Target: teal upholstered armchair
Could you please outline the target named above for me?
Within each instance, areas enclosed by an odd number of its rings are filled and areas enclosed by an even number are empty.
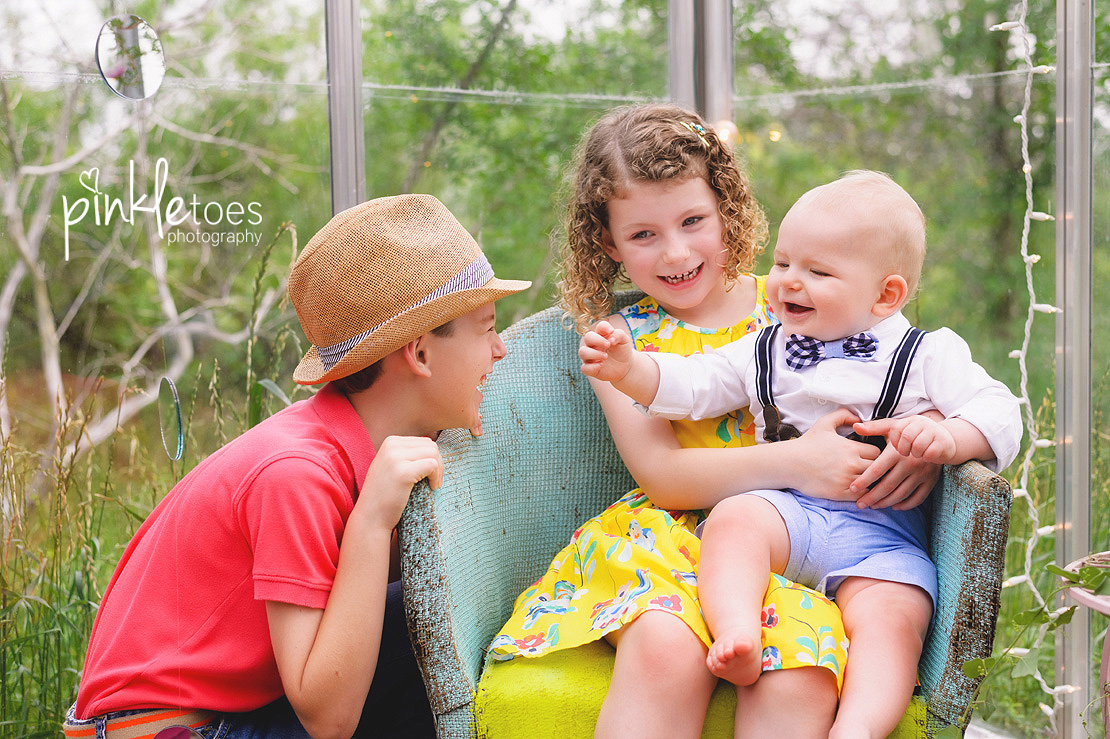
[[[578,365],[578,337],[556,307],[517,322],[502,334],[509,351],[488,379],[482,408],[484,435],[476,439],[461,431],[446,432],[439,441],[446,468],[445,484],[436,492],[419,484],[401,521],[400,534],[406,611],[413,643],[422,669],[440,737],[590,737],[611,673],[613,651],[604,642],[543,657],[486,664],[486,647],[509,615],[515,597],[538,578],[578,525],[635,486],[613,446],[602,411]],[[920,692],[894,736],[931,736],[940,726],[966,726],[965,710],[977,682],[962,674],[964,660],[990,655],[994,635],[1012,491],[1004,480],[975,462],[945,469],[935,491],[930,553],[938,567],[940,602],[920,666]],[[735,692],[723,684],[714,696],[704,736],[731,736]]]

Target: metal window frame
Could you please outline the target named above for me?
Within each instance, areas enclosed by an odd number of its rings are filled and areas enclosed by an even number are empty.
[[[733,0],[668,0],[668,44],[669,96],[675,103],[694,110],[710,123],[732,119],[732,105],[734,85],[733,26]]]
[[[333,215],[366,200],[366,171],[362,100],[362,45],[358,0],[325,0],[329,135],[332,209]]]
[[[1092,295],[1091,272],[1092,226],[1092,56],[1093,9],[1091,0],[1057,0],[1057,138],[1056,305],[1062,309],[1056,318],[1056,559],[1062,566],[1090,554],[1091,448],[1091,327]],[[1087,737],[1080,714],[1092,700],[1090,672],[1090,613],[1082,607],[1070,623],[1056,634],[1056,684],[1078,686],[1078,692],[1059,696],[1056,715],[1058,736],[1064,739]]]

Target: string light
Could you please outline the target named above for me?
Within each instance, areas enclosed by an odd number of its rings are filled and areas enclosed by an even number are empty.
[[[1034,411],[1028,391],[1027,360],[1035,315],[1059,313],[1061,309],[1051,304],[1037,302],[1032,269],[1040,260],[1040,255],[1028,253],[1029,232],[1032,222],[1050,222],[1055,220],[1054,215],[1033,209],[1032,167],[1029,155],[1028,115],[1031,103],[1033,75],[1055,72],[1053,65],[1034,66],[1032,59],[1032,42],[1026,23],[1028,12],[1028,0],[1022,0],[1019,19],[991,26],[992,31],[1020,31],[1023,64],[1025,72],[1025,87],[1022,111],[1012,119],[1020,127],[1022,167],[1025,183],[1026,206],[1021,237],[1021,254],[1025,271],[1028,305],[1021,348],[1010,352],[1009,356],[1018,360],[1020,369],[1020,397],[1029,442],[1023,457],[1018,481],[1013,490],[1014,500],[1024,500],[1033,531],[1025,543],[1023,572],[1004,581],[1003,587],[1027,586],[1039,607],[1047,604],[1032,578],[1034,552],[1042,539],[1054,534],[1058,525],[1041,525],[1036,505],[1028,491],[1028,479],[1032,466],[1032,457],[1038,450],[1053,448],[1057,442],[1053,439],[1041,439],[1035,423]],[[1056,697],[1074,692],[1077,688],[1071,685],[1050,686],[1037,668],[1032,675],[1045,693],[1053,697],[1053,706],[1061,706]],[[1025,654],[1041,645],[1050,631],[1047,622],[1038,629],[1031,648],[1024,650]],[[1039,707],[1055,728],[1056,709],[1040,702]],[[1010,654],[1019,655],[1019,650],[1011,649]],[[1065,610],[1059,609],[1053,616]]]

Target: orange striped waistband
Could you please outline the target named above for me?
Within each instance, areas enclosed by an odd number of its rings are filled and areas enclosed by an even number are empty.
[[[152,709],[104,719],[97,717],[72,723],[68,719],[63,725],[63,733],[67,739],[96,739],[96,726],[98,721],[105,720],[105,739],[153,739],[154,735],[163,729],[176,726],[184,726],[195,728],[209,724],[217,715],[210,711],[182,709]]]

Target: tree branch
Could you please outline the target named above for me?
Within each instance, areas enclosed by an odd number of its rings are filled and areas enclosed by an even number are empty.
[[[447,102],[434,122],[431,129],[425,134],[419,156],[413,161],[402,185],[402,193],[411,192],[416,180],[423,168],[423,163],[429,159],[442,131],[458,103],[456,98]],[[509,0],[485,45],[458,85],[459,89],[469,89],[508,25],[509,18],[516,5],[518,0]]]

